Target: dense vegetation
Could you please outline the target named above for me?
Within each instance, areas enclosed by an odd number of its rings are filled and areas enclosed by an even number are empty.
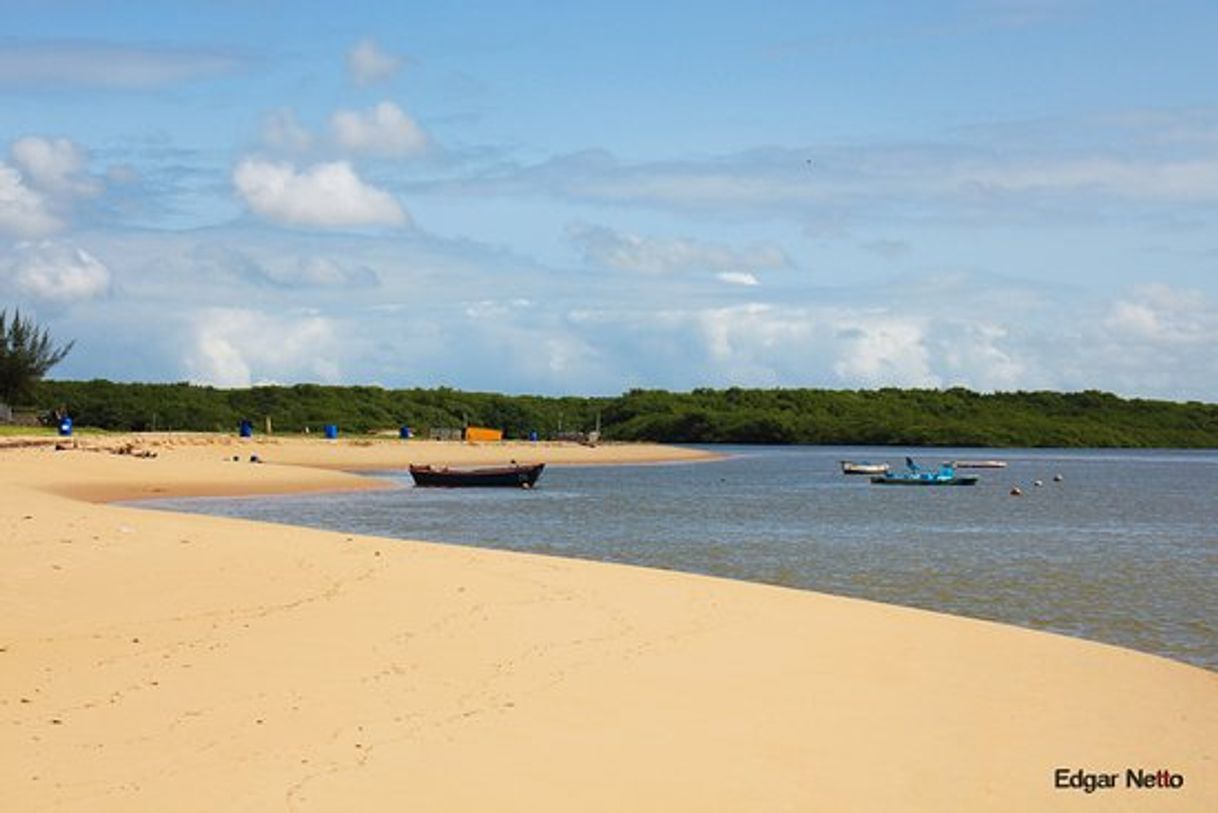
[[[337,387],[308,384],[228,390],[182,384],[118,384],[106,381],[41,381],[35,389],[35,403],[45,411],[64,405],[79,425],[118,430],[234,430],[242,418],[252,419],[260,431],[269,416],[276,431],[297,432],[335,422],[347,433],[410,426],[424,436],[431,428],[458,428],[468,423],[504,429],[508,437],[524,437],[536,430],[544,439],[564,432],[592,430],[599,416],[605,439],[705,443],[771,443],[1065,447],[1218,447],[1218,405],[1125,399],[1095,390],[1078,393],[1030,392],[979,394],[960,388],[933,390],[700,389],[685,393],[638,389],[612,398],[516,396],[458,391],[447,388],[388,390],[377,387]]]

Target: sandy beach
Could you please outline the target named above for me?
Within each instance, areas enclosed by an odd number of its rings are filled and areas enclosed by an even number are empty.
[[[166,435],[81,437],[76,448],[57,450],[55,438],[0,438],[0,810],[840,811],[1218,810],[1218,674],[1154,656],[997,624],[794,590],[622,566],[151,511],[110,503],[157,496],[274,493],[384,487],[355,473],[428,462],[589,464],[697,460],[701,452],[655,446],[490,444],[264,438]],[[1128,787],[1131,775],[1161,777],[1149,788]]]

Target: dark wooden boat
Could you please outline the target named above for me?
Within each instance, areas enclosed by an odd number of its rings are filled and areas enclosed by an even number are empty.
[[[535,485],[544,468],[544,463],[528,465],[517,465],[477,468],[455,468],[411,465],[409,469],[417,487],[508,487],[531,488]]]

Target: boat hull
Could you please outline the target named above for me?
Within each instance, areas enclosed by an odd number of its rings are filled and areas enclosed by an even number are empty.
[[[537,464],[526,466],[512,466],[471,469],[436,468],[429,466],[411,466],[410,471],[416,487],[458,488],[463,487],[506,487],[529,488],[534,487],[546,464]]]
[[[932,475],[885,475],[871,477],[872,484],[887,485],[924,486],[971,486],[976,484],[979,478],[975,476],[966,476],[940,477]]]
[[[863,462],[848,461],[842,460],[840,463],[842,473],[846,475],[878,475],[887,473],[890,469],[889,464],[878,464]]]
[[[1000,460],[983,460],[959,459],[950,463],[956,468],[991,469],[1001,469],[1007,467],[1007,462]]]

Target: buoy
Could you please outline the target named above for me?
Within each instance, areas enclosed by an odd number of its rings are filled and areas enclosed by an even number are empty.
[[[1033,482],[1034,487],[1039,487],[1043,486],[1043,481],[1038,479]]]
[[[1064,478],[1062,477],[1064,476],[1059,473],[1053,476],[1053,481],[1056,482],[1062,482]]]
[[[1011,496],[1022,496],[1023,493],[1021,489],[1017,487],[1013,487],[1009,492]]]

